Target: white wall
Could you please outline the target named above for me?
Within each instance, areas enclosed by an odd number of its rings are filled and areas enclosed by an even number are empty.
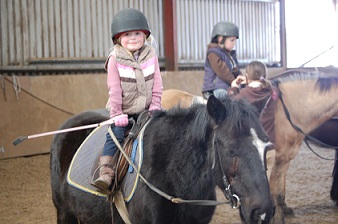
[[[292,68],[298,67],[309,61],[304,67],[322,67],[331,65],[338,66],[338,16],[334,9],[332,0],[294,0],[285,2],[286,20],[287,44],[287,67]],[[333,45],[334,47],[330,49]]]

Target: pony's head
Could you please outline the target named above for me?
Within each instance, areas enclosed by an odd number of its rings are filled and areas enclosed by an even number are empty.
[[[273,204],[270,195],[269,185],[264,164],[265,152],[265,148],[272,146],[260,123],[258,114],[256,109],[243,100],[234,100],[227,98],[219,100],[212,96],[208,99],[207,106],[207,112],[210,117],[212,128],[212,138],[210,154],[211,161],[214,166],[215,177],[218,187],[224,190],[224,195],[235,203],[239,199],[241,204],[240,209],[240,213],[242,220],[246,223],[259,223],[261,219],[266,221],[270,220],[274,213]]]

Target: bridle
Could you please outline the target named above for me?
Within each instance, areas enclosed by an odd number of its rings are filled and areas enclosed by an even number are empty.
[[[231,207],[235,209],[239,207],[240,203],[240,199],[237,195],[232,192],[230,183],[225,173],[221,164],[222,164],[221,155],[220,156],[220,151],[218,148],[218,143],[216,139],[215,141],[215,135],[217,134],[214,134],[213,140],[214,138],[213,145],[213,152],[216,144],[217,147],[216,148],[218,156],[219,163],[222,174],[222,178],[224,186],[225,186],[224,193],[225,196],[231,206]]]
[[[221,158],[220,153],[217,146],[216,148],[218,152],[217,154],[219,159],[221,170],[223,177],[222,177],[225,188],[224,190],[224,194],[228,202],[222,202],[214,200],[187,200],[180,198],[174,197],[162,191],[156,187],[146,180],[135,165],[130,159],[125,151],[119,143],[111,129],[109,125],[108,131],[116,145],[127,161],[134,169],[144,183],[152,190],[158,194],[162,196],[173,203],[180,204],[184,203],[196,205],[215,206],[225,204],[229,204],[234,209],[239,208],[240,204],[240,200],[237,195],[232,193],[230,182],[228,180],[221,165]],[[150,122],[151,118],[144,126],[140,132],[139,137],[138,135],[139,142],[138,146],[139,150],[143,150],[143,137],[145,129]],[[215,149],[215,139],[216,131],[213,137],[213,152]]]

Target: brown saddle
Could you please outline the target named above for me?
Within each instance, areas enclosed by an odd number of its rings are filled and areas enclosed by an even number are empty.
[[[136,122],[133,119],[131,120],[132,124],[132,128],[128,131],[126,132],[127,136],[124,141],[122,147],[125,151],[129,158],[130,158],[132,152],[134,141],[138,136],[140,132],[140,131],[149,119],[150,117],[147,110],[146,112],[141,113],[138,118]],[[118,155],[115,172],[115,178],[113,186],[111,191],[112,191],[116,190],[125,176],[129,166],[129,164],[127,160],[123,154],[119,151],[118,150]]]

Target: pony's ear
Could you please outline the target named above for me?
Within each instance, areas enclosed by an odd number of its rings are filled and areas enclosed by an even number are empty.
[[[207,104],[207,110],[209,115],[215,120],[216,124],[218,124],[222,122],[225,119],[226,115],[226,109],[225,107],[220,100],[218,100],[215,96],[211,95],[208,99]]]

